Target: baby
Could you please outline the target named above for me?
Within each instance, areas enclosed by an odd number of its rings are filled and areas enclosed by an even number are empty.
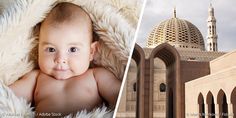
[[[17,96],[25,98],[29,102],[35,102],[35,109],[37,114],[42,113],[59,113],[63,115],[67,115],[84,109],[91,110],[105,102],[112,108],[115,106],[121,83],[110,71],[100,67],[89,68],[90,63],[93,59],[96,49],[97,42],[93,42],[92,21],[86,12],[78,6],[70,3],[60,3],[54,7],[45,20],[41,24],[39,33],[38,62],[40,70],[34,70],[28,73],[11,85],[9,86]]]

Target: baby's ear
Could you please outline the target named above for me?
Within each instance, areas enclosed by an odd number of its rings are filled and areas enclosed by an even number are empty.
[[[91,45],[90,56],[90,61],[92,61],[96,52],[97,52],[98,44],[98,42],[96,40],[94,43],[93,41]]]

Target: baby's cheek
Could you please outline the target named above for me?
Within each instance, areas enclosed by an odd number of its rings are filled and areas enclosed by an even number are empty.
[[[85,72],[87,71],[85,70],[87,70],[89,66],[89,62],[87,61],[78,61],[78,60],[75,62],[70,64],[71,69],[77,74],[81,74]]]
[[[44,64],[48,62],[49,60],[49,59],[43,56],[42,56],[40,57],[39,58],[39,62],[42,64]]]
[[[52,64],[52,63],[50,59],[42,58],[43,59],[39,60],[39,67],[42,69],[46,70],[51,68]]]

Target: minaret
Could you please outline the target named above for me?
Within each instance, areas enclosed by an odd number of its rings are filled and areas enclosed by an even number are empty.
[[[218,46],[217,42],[217,38],[218,38],[216,30],[216,20],[214,16],[214,7],[213,9],[212,4],[210,4],[210,6],[208,10],[208,15],[207,24],[208,28],[207,41],[207,50],[210,51],[218,51],[217,44]]]

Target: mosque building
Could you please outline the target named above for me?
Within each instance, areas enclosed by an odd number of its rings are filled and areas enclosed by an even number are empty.
[[[208,10],[206,48],[202,34],[196,26],[190,22],[186,20],[178,18],[174,9],[173,17],[160,23],[159,25],[155,27],[149,35],[146,48],[141,48],[137,43],[135,46],[125,85],[124,86],[121,99],[116,117],[119,118],[182,118],[204,118],[208,117],[223,118],[221,117],[236,118],[235,113],[236,115],[236,60],[236,51],[229,52],[227,53],[218,51],[218,46],[217,42],[218,38],[216,28],[216,19],[214,15],[214,9],[211,4]]]

